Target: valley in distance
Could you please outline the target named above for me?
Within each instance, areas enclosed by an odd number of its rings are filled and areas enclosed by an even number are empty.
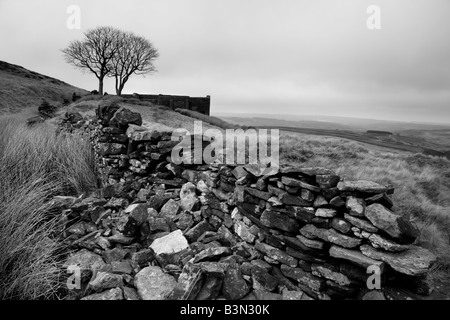
[[[329,136],[348,139],[377,146],[430,155],[450,157],[450,124],[424,123],[377,120],[346,117],[304,115],[282,114],[261,114],[239,113],[217,113],[215,115],[230,123],[258,128],[279,129],[284,133],[293,133],[313,135]]]

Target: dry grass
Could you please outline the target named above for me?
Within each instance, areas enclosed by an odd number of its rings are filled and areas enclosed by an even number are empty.
[[[72,137],[57,136],[49,126],[42,125],[29,129],[21,122],[13,118],[0,119],[0,271],[0,299],[29,299],[54,298],[60,286],[59,279],[60,270],[57,253],[61,246],[56,239],[52,239],[53,227],[57,221],[48,214],[50,200],[55,195],[62,195],[86,193],[97,187],[94,160],[90,145],[76,136]]]
[[[419,228],[421,232],[418,242],[423,246],[428,248],[440,257],[440,266],[444,268],[450,268],[450,163],[448,159],[404,152],[398,152],[337,138],[313,136],[297,134],[282,134],[280,141],[280,161],[286,163],[301,163],[306,166],[322,166],[334,169],[337,173],[348,180],[365,179],[383,183],[389,183],[395,185],[395,192],[393,198],[395,206],[393,209],[398,213],[409,216]]]

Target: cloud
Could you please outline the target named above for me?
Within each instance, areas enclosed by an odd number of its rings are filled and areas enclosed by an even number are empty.
[[[132,78],[125,88],[125,92],[142,92],[183,94],[205,96],[212,95],[212,112],[303,113],[307,114],[346,115],[391,120],[450,122],[450,41],[450,21],[446,16],[450,8],[450,2],[443,0],[378,0],[374,2],[363,0],[334,1],[292,0],[277,1],[259,0],[217,0],[85,1],[47,0],[38,2],[30,0],[17,1],[3,0],[0,4],[0,36],[2,40],[2,59],[63,80],[72,84],[91,90],[97,86],[96,79],[65,64],[59,51],[71,40],[82,38],[82,31],[101,25],[111,25],[141,34],[151,40],[161,53],[156,65],[159,72],[152,76]],[[381,9],[381,30],[369,31],[366,26],[367,6],[377,4]],[[66,29],[67,7],[73,4],[81,7],[81,30]],[[113,80],[106,82],[106,91],[113,92]]]

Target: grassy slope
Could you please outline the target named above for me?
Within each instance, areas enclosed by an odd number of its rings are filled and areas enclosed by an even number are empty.
[[[23,111],[31,111],[30,108],[35,111],[42,101],[43,98],[54,103],[60,103],[65,99],[71,100],[74,91],[79,95],[83,95],[87,93],[85,90],[75,87],[56,79],[31,71],[19,66],[0,61],[0,115],[4,114],[15,113]],[[26,115],[33,115],[31,112]]]

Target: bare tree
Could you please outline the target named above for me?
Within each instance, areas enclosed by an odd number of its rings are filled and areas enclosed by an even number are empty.
[[[110,71],[110,61],[116,54],[118,49],[117,44],[117,40],[121,32],[115,28],[109,27],[98,27],[85,32],[85,40],[71,42],[68,47],[62,50],[64,54],[66,62],[73,65],[78,68],[94,73],[99,81],[99,94],[103,94],[103,82],[104,78]]]
[[[110,61],[109,66],[110,71],[108,75],[115,78],[115,87],[117,96],[121,94],[125,84],[129,79],[132,74],[141,75],[147,74],[157,71],[153,64],[154,60],[159,57],[159,53],[152,43],[146,39],[131,32],[121,32],[116,39],[116,50],[115,54]]]

